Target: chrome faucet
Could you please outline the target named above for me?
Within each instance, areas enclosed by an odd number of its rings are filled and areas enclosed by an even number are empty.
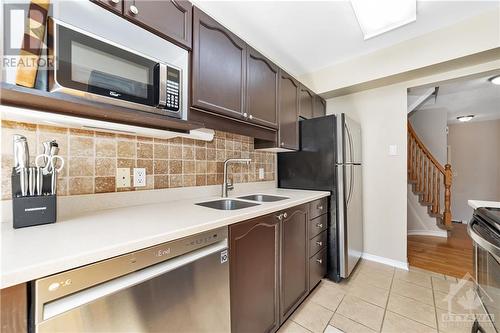
[[[227,159],[224,163],[223,176],[222,193],[222,197],[224,198],[228,196],[228,191],[234,189],[234,185],[232,180],[228,182],[228,165],[232,163],[243,163],[250,164],[251,160],[252,159],[244,158],[236,158],[232,159]]]

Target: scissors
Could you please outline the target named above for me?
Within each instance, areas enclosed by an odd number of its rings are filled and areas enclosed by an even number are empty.
[[[53,172],[59,173],[62,169],[64,166],[64,158],[58,155],[52,155],[52,156],[45,154],[40,154],[36,157],[35,162],[35,164],[37,168],[41,167],[43,168],[48,166],[47,170],[53,170]],[[57,160],[61,161],[60,162],[60,166],[56,169]],[[44,159],[42,163],[39,163],[40,159]]]

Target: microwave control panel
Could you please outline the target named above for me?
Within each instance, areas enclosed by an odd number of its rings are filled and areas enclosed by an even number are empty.
[[[180,102],[180,70],[167,66],[167,75],[166,94],[167,92],[166,101],[166,109],[173,111],[179,111],[180,107],[179,108]]]

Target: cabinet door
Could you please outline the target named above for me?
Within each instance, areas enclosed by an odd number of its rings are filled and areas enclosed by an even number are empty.
[[[306,87],[302,85],[300,85],[300,98],[299,113],[300,117],[304,118],[305,119],[309,119],[313,118],[313,107],[314,93],[311,91]]]
[[[298,125],[298,109],[299,87],[299,83],[292,77],[283,71],[280,71],[279,104],[279,140],[278,144],[280,148],[292,149],[296,150],[299,148]]]
[[[123,10],[123,1],[121,0],[91,0],[91,2],[93,2],[109,10],[121,15]]]
[[[254,49],[247,45],[247,82],[246,86],[247,90],[246,99],[246,112],[251,122],[265,126],[277,128],[278,94],[279,72],[279,68]]]
[[[163,36],[191,50],[192,38],[192,5],[189,1],[177,0],[124,0],[124,4],[123,13],[125,17],[145,28]]]
[[[244,107],[245,75],[246,71],[246,43],[240,39],[199,9],[194,6],[193,30],[192,105],[210,111],[235,118],[243,119]]]
[[[326,114],[326,102],[324,99],[317,95],[314,96],[314,101],[313,116],[314,118],[319,117],[325,116]]]
[[[279,299],[278,295],[279,269],[279,220],[272,214],[229,226],[230,248],[231,312],[231,332],[273,332],[279,327]]]
[[[290,315],[303,299],[307,296],[309,283],[308,280],[308,234],[307,236],[308,223],[307,204],[289,209],[284,212],[281,230],[281,311],[281,316],[282,323]]]

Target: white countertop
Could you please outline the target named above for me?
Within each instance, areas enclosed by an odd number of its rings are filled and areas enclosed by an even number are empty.
[[[487,207],[496,208],[500,208],[500,202],[492,201],[471,200],[470,200],[468,200],[468,204],[471,208],[476,209],[480,207]]]
[[[290,198],[285,200],[261,204],[257,206],[231,211],[224,211],[198,206],[194,203],[220,199],[220,197],[214,196],[191,198],[116,208],[83,212],[70,216],[65,216],[64,220],[58,223],[20,229],[13,229],[11,223],[2,223],[1,248],[1,273],[0,288],[7,287],[140,249],[212,229],[242,221],[315,200],[329,195],[330,192],[294,190],[272,188],[259,191],[247,192],[285,196]]]

